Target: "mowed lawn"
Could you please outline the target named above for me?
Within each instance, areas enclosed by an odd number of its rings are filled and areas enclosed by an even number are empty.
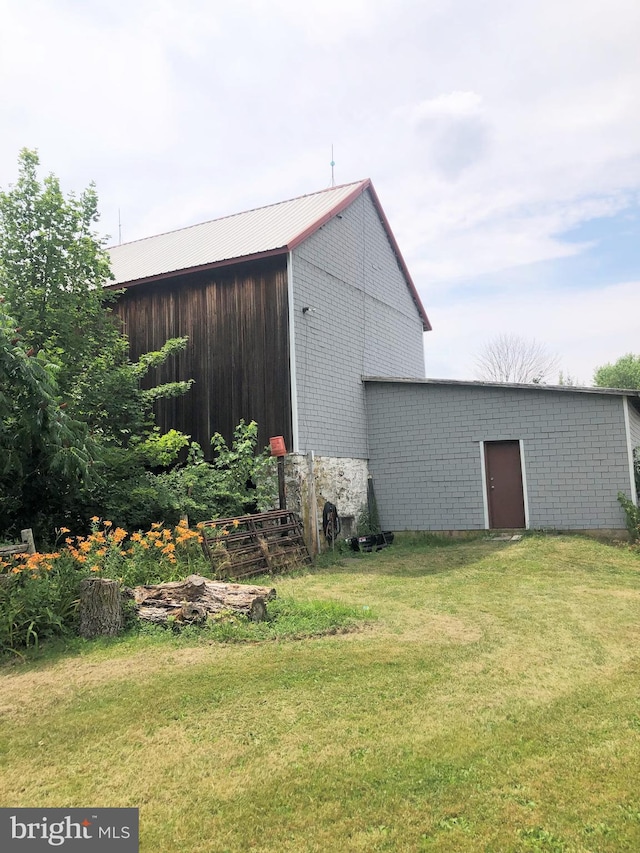
[[[275,583],[280,594],[302,600],[329,599],[371,610],[375,617],[357,631],[311,639],[229,644],[143,637],[87,644],[70,655],[0,668],[0,806],[139,806],[142,851],[491,851],[640,851],[640,557],[627,548],[567,537],[531,537],[518,542],[481,541],[432,547],[409,538],[389,549]]]

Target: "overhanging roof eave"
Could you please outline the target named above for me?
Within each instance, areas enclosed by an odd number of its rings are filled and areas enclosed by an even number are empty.
[[[105,289],[117,290],[168,279],[174,278],[223,267],[237,265],[279,255],[288,254],[289,248],[285,246],[248,255],[225,259],[209,263],[160,273],[129,281],[111,282],[105,285]]]
[[[640,398],[640,390],[632,389],[620,389],[591,386],[551,385],[537,383],[507,383],[463,380],[402,377],[362,376],[363,383],[378,384],[411,384],[427,386],[443,386],[514,390],[589,394],[615,396],[625,396],[635,398]]]

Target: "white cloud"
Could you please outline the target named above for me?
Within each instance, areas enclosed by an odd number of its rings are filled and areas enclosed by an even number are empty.
[[[462,172],[482,158],[488,146],[489,126],[482,114],[482,98],[473,91],[454,91],[419,103],[398,112],[400,117],[404,111],[408,114],[408,121],[416,136],[418,146],[424,147],[436,171],[448,180],[457,180]]]
[[[273,16],[287,22],[289,27],[295,32],[300,32],[307,42],[318,45],[339,44],[345,40],[369,35],[374,27],[375,18],[386,4],[372,0],[324,0],[324,2],[308,2],[302,3],[297,0],[254,0],[248,4],[250,9],[261,18]]]
[[[434,98],[420,102],[412,107],[409,111],[410,119],[413,125],[419,128],[425,122],[442,116],[459,117],[477,116],[481,112],[482,104],[482,97],[473,91],[454,91],[446,94],[441,94]]]

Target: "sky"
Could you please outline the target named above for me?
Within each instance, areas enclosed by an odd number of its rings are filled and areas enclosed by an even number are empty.
[[[425,335],[426,375],[434,378],[477,379],[475,360],[487,342],[504,333],[540,342],[558,357],[562,374],[579,384],[590,384],[595,368],[628,352],[640,353],[640,2],[631,0],[257,0],[0,0],[0,187],[6,189],[16,180],[18,151],[24,146],[39,150],[43,171],[57,174],[65,191],[79,192],[94,180],[100,199],[100,233],[127,241],[323,189],[331,184],[331,148],[333,144],[336,184],[371,177],[434,329]]]

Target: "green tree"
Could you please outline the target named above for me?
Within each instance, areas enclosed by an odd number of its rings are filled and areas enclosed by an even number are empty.
[[[59,364],[58,384],[61,395],[73,396],[78,377],[93,370],[97,356],[118,346],[119,331],[110,314],[109,307],[117,295],[102,286],[111,278],[108,256],[93,228],[98,219],[96,190],[93,184],[78,197],[72,194],[65,198],[55,175],[48,175],[41,184],[37,176],[39,160],[36,152],[25,149],[20,153],[18,181],[9,191],[0,192],[0,290],[21,330],[23,341],[37,352],[45,350],[49,358]]]
[[[57,398],[56,366],[48,362],[43,351],[36,355],[32,348],[25,350],[14,322],[0,304],[0,530],[11,530],[17,518],[24,517],[35,527],[42,509],[57,501],[72,487],[87,487],[91,481],[96,448],[84,425],[70,417]]]
[[[41,394],[48,393],[47,412],[65,413],[63,419],[36,418],[31,438],[35,442],[39,430],[59,425],[85,435],[90,453],[85,460],[92,476],[79,476],[69,468],[65,486],[47,479],[56,489],[35,492],[33,475],[19,475],[14,487],[24,496],[17,504],[13,522],[34,527],[35,505],[47,507],[50,528],[56,523],[73,527],[95,511],[116,480],[136,476],[144,469],[145,457],[132,446],[142,444],[153,428],[153,404],[156,399],[185,393],[191,382],[176,382],[145,390],[141,386],[145,375],[187,344],[186,338],[170,340],[157,352],[146,354],[133,364],[128,358],[128,342],[111,307],[118,294],[105,288],[111,278],[108,256],[94,226],[98,219],[96,191],[92,185],[80,195],[63,196],[58,179],[51,174],[41,182],[38,178],[38,153],[25,149],[20,153],[17,183],[0,194],[0,297],[12,319],[13,335],[33,363],[35,374],[40,366]],[[56,463],[76,453],[78,442],[67,436],[63,445],[69,452],[55,455]],[[37,464],[37,453],[31,453],[31,463],[43,478],[52,467]],[[26,443],[22,456],[24,473],[28,469]],[[14,428],[11,414],[2,428]],[[49,440],[46,430],[38,438]],[[26,498],[33,495],[32,507]]]
[[[103,241],[93,229],[98,217],[96,188],[91,184],[81,195],[63,196],[57,176],[49,175],[40,183],[37,174],[39,159],[36,152],[25,149],[20,153],[18,181],[10,190],[0,193],[0,292],[16,321],[25,345],[37,352],[44,351],[49,361],[58,365],[57,380],[58,391],[75,417],[86,423],[92,431],[119,442],[149,425],[151,405],[156,398],[185,393],[190,383],[180,382],[145,391],[139,386],[149,369],[157,366],[186,345],[186,338],[168,341],[160,351],[142,356],[136,364],[128,360],[128,343],[111,308],[119,293],[105,288],[112,277]]]
[[[613,363],[608,363],[596,369],[594,376],[594,386],[603,387],[626,389],[640,389],[640,355],[635,355],[630,352],[623,356]]]

